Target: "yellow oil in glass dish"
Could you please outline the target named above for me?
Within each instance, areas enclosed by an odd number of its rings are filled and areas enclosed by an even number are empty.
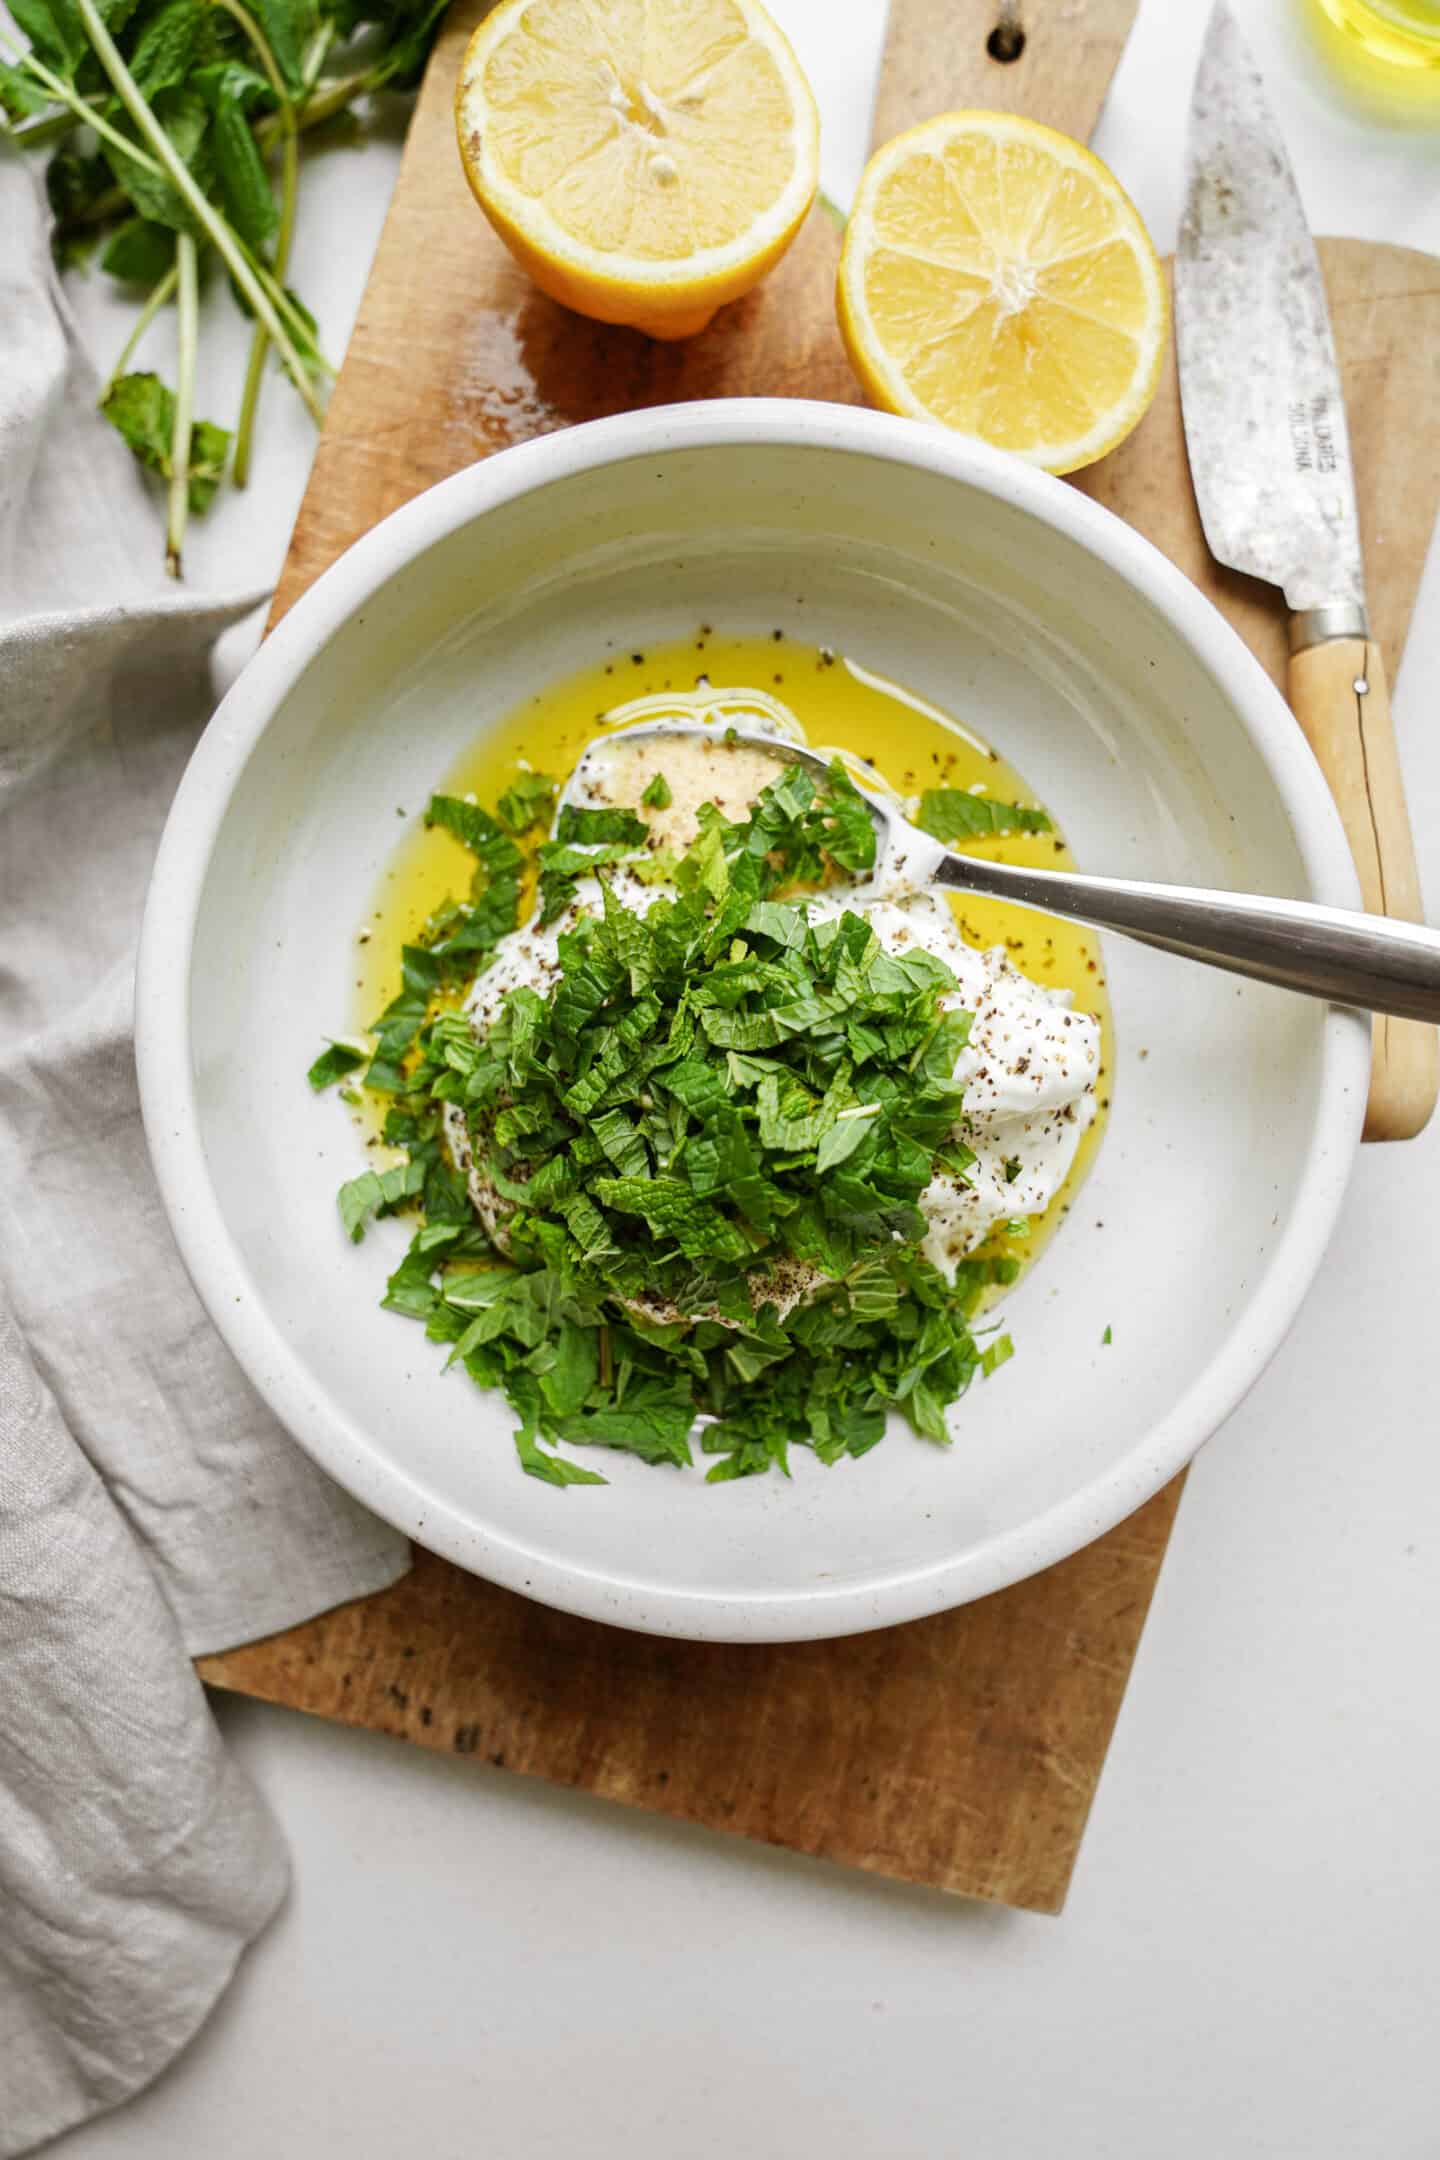
[[[1329,68],[1361,109],[1380,122],[1433,128],[1440,115],[1440,0],[1302,0],[1302,12],[1312,37]]]
[[[1313,5],[1368,56],[1391,66],[1440,69],[1440,0],[1311,0]]]
[[[930,787],[983,792],[996,800],[1034,805],[1037,799],[1021,774],[965,723],[868,670],[859,656],[796,642],[779,634],[737,637],[702,624],[689,639],[644,650],[621,649],[537,693],[490,727],[448,773],[425,777],[426,791],[473,797],[489,809],[525,770],[543,771],[563,782],[589,741],[624,724],[635,701],[705,689],[750,691],[783,704],[814,748],[842,750],[872,767],[899,796],[912,797]],[[1103,1045],[1098,1116],[1085,1135],[1060,1193],[1022,1241],[993,1236],[983,1249],[1033,1259],[1070,1205],[1101,1143],[1113,1066],[1112,1028],[1097,938],[1083,927],[985,898],[952,896],[951,903],[965,939],[979,949],[1004,945],[1015,965],[1044,986],[1070,990],[1076,1007],[1100,1019]],[[443,900],[466,892],[474,857],[442,828],[424,829],[420,801],[380,881],[368,919],[356,932],[355,1027],[366,1028],[401,987],[401,948],[415,939]],[[1050,867],[1074,867],[1055,820],[1056,831],[968,842],[968,851],[1011,862]],[[376,1135],[367,1108],[356,1113],[373,1145]]]

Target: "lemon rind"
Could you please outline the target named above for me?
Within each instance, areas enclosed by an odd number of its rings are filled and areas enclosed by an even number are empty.
[[[619,301],[625,292],[664,297],[675,291],[698,307],[706,304],[707,288],[727,285],[734,276],[779,255],[807,213],[817,189],[819,170],[819,118],[813,94],[789,41],[771,19],[741,0],[750,31],[773,56],[791,97],[793,172],[774,202],[732,242],[667,260],[596,249],[577,241],[543,204],[510,182],[488,149],[489,104],[482,89],[485,64],[496,45],[509,35],[528,0],[509,0],[486,19],[473,35],[462,62],[454,105],[465,171],[473,193],[506,238],[508,227],[530,251],[589,286],[609,289]]]

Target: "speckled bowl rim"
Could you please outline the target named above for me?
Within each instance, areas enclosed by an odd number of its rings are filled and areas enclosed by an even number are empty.
[[[1234,709],[1281,799],[1314,897],[1334,905],[1358,905],[1356,878],[1338,813],[1291,713],[1250,652],[1201,593],[1143,537],[1080,492],[984,446],[904,419],[814,401],[726,400],[630,413],[561,431],[500,453],[431,488],[359,539],[292,607],[227,694],[195,751],[171,809],[153,873],[140,942],[136,999],[137,1061],[146,1134],[163,1201],[191,1279],[222,1336],[273,1412],[327,1473],[377,1513],[464,1568],[565,1611],[632,1628],[701,1640],[766,1641],[837,1636],[900,1623],[989,1594],[1064,1559],[1128,1517],[1180,1471],[1258,1379],[1294,1319],[1337,1220],[1360,1138],[1368,1075],[1369,1029],[1332,1009],[1322,1029],[1314,1127],[1293,1207],[1259,1286],[1206,1370],[1126,1458],[1058,1505],[958,1556],[854,1584],[737,1597],[650,1584],[545,1557],[452,1507],[385,1457],[322,1389],[270,1320],[226,1224],[204,1157],[192,1072],[190,980],[196,925],[211,859],[237,783],[277,710],[314,658],[389,579],[437,543],[498,506],[588,470],[657,454],[772,445],[875,458],[953,479],[1054,527],[1143,595],[1196,657]]]

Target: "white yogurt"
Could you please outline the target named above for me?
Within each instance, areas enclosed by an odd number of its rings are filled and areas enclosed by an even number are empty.
[[[1002,946],[981,952],[966,944],[945,901],[932,892],[873,894],[868,888],[829,890],[808,904],[812,922],[850,910],[867,918],[885,950],[895,955],[920,947],[949,966],[958,986],[942,1000],[942,1008],[972,1013],[969,1043],[956,1062],[955,1076],[966,1088],[958,1134],[977,1156],[963,1182],[945,1171],[937,1174],[918,1201],[928,1226],[922,1249],[951,1278],[958,1262],[1004,1220],[1042,1214],[1065,1180],[1085,1130],[1094,1121],[1101,1050],[1099,1021],[1072,1008],[1070,993],[1041,986],[1015,967]]]
[[[980,952],[967,945],[945,900],[891,875],[868,885],[833,887],[803,902],[813,923],[851,911],[868,919],[884,949],[897,955],[919,947],[945,963],[958,982],[943,1007],[973,1013],[970,1039],[954,1070],[966,1093],[957,1133],[977,1157],[963,1181],[942,1171],[918,1201],[927,1225],[922,1249],[952,1279],[959,1261],[1003,1221],[1042,1213],[1062,1185],[1095,1112],[1102,1040],[1098,1020],[1072,1009],[1070,993],[1041,986],[1016,968],[1002,947]],[[753,750],[726,754],[713,744],[671,741],[645,771],[663,770],[674,797],[663,817],[665,846],[682,849],[695,835],[698,803],[719,798],[727,817],[741,817],[775,767]],[[466,1007],[478,1035],[488,1031],[509,991],[524,984],[545,997],[559,974],[558,940],[580,914],[601,911],[600,882],[586,878],[577,886],[573,906],[546,929],[534,922],[500,941],[493,964],[473,985]],[[581,768],[585,802],[633,805],[638,799],[638,750],[619,739],[589,746]],[[674,891],[667,884],[646,885],[619,865],[609,872],[614,897],[638,915]],[[492,1229],[496,1196],[478,1189],[459,1113],[446,1112],[447,1133],[457,1161],[468,1171],[476,1207]]]

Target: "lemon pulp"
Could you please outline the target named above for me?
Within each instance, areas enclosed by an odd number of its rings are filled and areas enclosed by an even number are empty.
[[[809,88],[784,36],[754,0],[504,0],[474,34],[462,65],[456,100],[458,147],[470,187],[506,244],[545,292],[586,315],[633,326],[661,338],[686,336],[703,327],[718,306],[748,290],[787,246],[813,198],[818,172],[818,118]]]
[[[889,410],[942,423],[1060,473],[1103,455],[1134,427],[1154,396],[1169,323],[1165,280],[1138,214],[1106,167],[1083,146],[1037,123],[982,111],[948,115],[906,132],[884,147],[865,170],[846,235],[838,286],[840,324],[850,357],[870,397]]]

